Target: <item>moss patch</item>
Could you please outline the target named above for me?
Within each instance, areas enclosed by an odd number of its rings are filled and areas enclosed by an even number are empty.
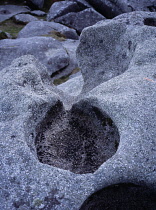
[[[12,19],[10,19],[5,21],[1,23],[0,24],[0,30],[5,31],[3,32],[8,32],[13,38],[17,38],[17,36],[19,32],[24,26],[25,25],[14,23]]]

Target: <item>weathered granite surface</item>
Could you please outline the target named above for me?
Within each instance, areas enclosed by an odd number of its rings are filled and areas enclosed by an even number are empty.
[[[49,70],[41,63],[48,57],[52,63],[57,60],[57,64],[66,65],[70,60],[69,56],[61,62],[56,55],[59,50],[63,48],[61,44],[52,38],[40,37],[23,38],[14,40],[0,40],[0,47],[0,79],[0,185],[0,209],[9,210],[14,210],[18,209],[25,210],[31,209],[60,210],[97,209],[101,204],[103,209],[112,206],[117,208],[121,206],[126,209],[143,208],[156,209],[155,197],[156,191],[156,143],[155,139],[156,133],[156,42],[155,13],[150,14],[139,12],[120,16],[113,20],[106,20],[86,29],[82,33],[77,53],[84,81],[83,89],[77,98],[73,97],[70,85],[73,80],[80,82],[80,77],[71,79],[64,86],[63,92],[50,83],[49,76],[52,66]],[[72,40],[68,41],[63,45],[68,49]],[[26,54],[38,54],[38,60],[32,55]],[[83,86],[79,83],[77,91]],[[25,56],[18,58],[24,51]],[[93,202],[89,204],[87,198]],[[73,87],[74,97],[76,92]],[[72,55],[72,49],[69,50]],[[98,203],[101,198],[102,202]]]
[[[96,87],[73,106],[69,113],[72,117],[81,116],[79,123],[87,123],[89,119],[96,123],[97,132],[100,127],[100,123],[109,130],[112,126],[112,122],[117,127],[120,139],[119,146],[113,156],[108,158],[93,174],[74,174],[67,170],[59,169],[49,165],[40,163],[38,159],[43,157],[36,153],[35,144],[35,138],[41,133],[47,132],[51,127],[44,127],[47,122],[47,126],[53,123],[57,136],[58,135],[62,124],[66,122],[67,118],[63,118],[59,114],[65,112],[56,89],[49,87],[43,83],[39,73],[43,67],[33,57],[23,57],[16,60],[12,63],[10,67],[3,69],[0,73],[2,79],[0,84],[1,96],[0,104],[1,110],[1,153],[1,165],[0,170],[2,170],[0,180],[1,186],[0,207],[3,209],[15,209],[19,208],[26,209],[79,209],[87,197],[96,191],[111,185],[123,183],[133,183],[143,187],[146,186],[156,191],[155,144],[155,128],[156,124],[155,115],[156,93],[155,95],[156,73],[156,62],[155,58],[156,44],[156,39],[151,39],[137,45],[136,49],[127,71],[120,75]],[[112,146],[105,145],[101,152],[110,151]],[[81,135],[85,131],[81,128],[79,131]],[[77,166],[82,170],[81,164]],[[56,124],[54,124],[56,118]]]
[[[83,91],[88,91],[101,83],[121,74],[127,70],[131,59],[133,56],[137,44],[143,42],[143,41],[156,36],[156,27],[149,22],[154,20],[156,13],[140,12],[133,12],[131,13],[123,14],[112,20],[101,21],[94,25],[90,27],[84,29],[80,37],[80,44],[77,50],[77,57],[79,65],[82,70],[82,74],[84,79],[84,84]]]

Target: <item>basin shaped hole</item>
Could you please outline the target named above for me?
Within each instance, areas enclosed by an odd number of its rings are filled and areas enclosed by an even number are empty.
[[[144,24],[149,26],[153,26],[156,27],[156,18],[147,18],[145,19],[144,20]]]
[[[96,107],[91,106],[86,103],[74,105],[70,111],[66,111],[61,108],[53,109],[48,113],[46,117],[39,126],[37,130],[37,134],[35,142],[37,154],[38,158],[40,162],[77,173],[91,173],[98,169],[101,164],[110,158],[116,153],[119,143],[119,135],[118,130],[111,118],[107,114],[103,113]]]
[[[95,209],[99,210],[103,210],[107,209],[112,210],[152,210],[156,209],[156,192],[146,187],[142,186],[135,185],[131,183],[122,183],[124,184],[113,185],[105,188],[95,193],[88,198],[83,204],[80,209],[81,210],[95,210]]]

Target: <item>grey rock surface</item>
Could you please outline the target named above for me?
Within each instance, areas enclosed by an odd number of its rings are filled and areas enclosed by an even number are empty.
[[[33,55],[44,64],[47,68],[49,73],[49,77],[55,72],[69,65],[69,57],[66,51],[63,47],[61,43],[58,41],[49,37],[31,37],[29,38],[11,39],[5,40],[1,40],[0,43],[0,58],[1,56],[0,63],[0,70],[1,70],[5,67],[11,64],[12,61],[16,58],[20,57],[21,55],[25,55],[29,54]]]
[[[79,12],[72,12],[57,18],[55,18],[55,22],[58,22],[73,28],[80,33],[84,28],[92,25],[100,21],[105,19],[106,18],[97,12],[92,8],[88,8],[84,10]]]
[[[101,83],[121,74],[128,69],[129,63],[132,57],[137,44],[146,40],[153,37],[154,38],[156,34],[156,28],[144,24],[148,17],[152,18],[151,17],[148,12],[133,12],[117,17],[117,20],[110,20],[102,21],[94,25],[83,30],[80,39],[80,44],[77,49],[77,57],[79,66],[82,70],[82,74],[84,79],[84,85],[83,90],[88,91]],[[152,13],[154,19],[155,14]]]
[[[155,27],[156,25],[156,12],[151,12],[137,11],[133,11],[135,12],[126,13],[119,15],[118,16],[114,18],[114,20],[118,20],[122,22],[126,22],[126,24],[131,25],[138,25],[142,26],[144,25],[151,26]]]
[[[60,16],[67,14],[71,12],[76,12],[80,11],[80,9],[77,3],[72,1],[59,1],[61,2],[56,2],[53,4],[52,5],[47,15],[47,20],[50,21]]]
[[[80,75],[75,77],[74,77],[70,79],[66,82],[62,84],[57,86],[57,88],[61,90],[69,95],[73,96],[77,96],[81,93],[83,85],[83,79],[82,75]]]
[[[45,16],[47,14],[43,11],[39,10],[34,10],[29,13],[36,16]]]
[[[123,183],[131,183],[139,185],[141,191],[145,186],[156,191],[156,169],[155,160],[156,154],[155,150],[156,146],[155,140],[156,132],[156,114],[156,94],[155,90],[156,80],[156,38],[139,42],[136,47],[126,72],[110,80],[99,85],[87,94],[66,113],[61,102],[55,87],[48,87],[42,80],[39,73],[43,67],[32,57],[23,57],[16,60],[8,67],[0,71],[0,77],[2,78],[0,82],[1,97],[0,102],[0,130],[1,150],[0,154],[1,172],[0,181],[1,185],[0,198],[0,209],[52,209],[62,210],[67,209],[79,209],[83,203],[92,193],[111,185]],[[59,145],[64,152],[60,158],[67,160],[77,157],[77,153],[74,153],[72,157],[67,155],[69,154],[67,149],[79,142],[77,135],[72,136],[72,130],[75,135],[77,131],[74,127],[78,128],[82,138],[87,129],[93,132],[90,137],[85,136],[89,140],[97,131],[101,132],[105,127],[105,132],[110,135],[109,131],[114,132],[112,124],[116,126],[119,134],[119,147],[114,150],[114,144],[101,145],[103,138],[101,140],[99,145],[94,146],[93,142],[90,142],[92,146],[86,145],[96,155],[94,148],[98,149],[97,155],[91,156],[88,162],[94,162],[106,152],[110,153],[103,163],[94,173],[82,174],[75,174],[67,170],[59,169],[51,165],[41,163],[44,157],[40,156],[40,162],[38,152],[44,148],[50,139],[48,134],[56,135],[56,142],[53,138],[53,148],[61,141]],[[87,158],[82,152],[82,158],[77,164],[80,173],[83,173],[84,164]],[[41,146],[35,137],[46,137],[47,141]],[[72,140],[77,139],[69,144],[65,141],[73,136]],[[51,151],[55,158],[61,153],[54,151]],[[72,128],[72,117],[76,117]],[[84,147],[79,147],[80,151],[84,152]],[[93,125],[97,129],[92,131]],[[62,167],[66,166],[62,160]],[[127,195],[122,193],[123,199]],[[116,153],[109,152],[113,150]]]
[[[32,15],[28,14],[17,14],[19,15],[15,15],[14,18],[13,17],[15,23],[26,24],[33,21],[37,21],[40,20]]]
[[[29,12],[31,10],[27,7],[14,5],[0,5],[0,22],[2,22],[6,20],[11,18],[13,16],[17,14]]]
[[[1,150],[0,155],[1,159],[0,163],[1,167],[0,185],[1,189],[0,194],[0,209],[10,209],[14,210],[18,208],[23,209],[56,209],[60,210],[69,209],[78,209],[82,203],[82,200],[86,198],[89,192],[93,191],[93,186],[91,180],[91,176],[87,175],[77,175],[70,172],[59,169],[49,165],[40,163],[37,157],[35,146],[35,138],[38,125],[45,117],[47,112],[52,111],[57,113],[57,110],[61,108],[62,106],[57,93],[54,88],[47,89],[49,88],[43,84],[39,72],[43,67],[36,59],[31,56],[25,56],[15,60],[11,65],[0,72],[1,79],[0,84],[1,89],[0,100],[0,136]]]
[[[112,119],[118,128],[120,135],[120,141],[118,150],[115,155],[101,166],[95,173],[97,190],[110,181],[114,183],[141,183],[156,189],[156,179],[155,160],[156,154],[155,150],[156,146],[155,140],[155,110],[156,112],[155,104],[156,96],[155,89],[156,81],[155,77],[156,69],[156,62],[155,58],[156,46],[156,39],[151,39],[140,43],[136,47],[134,55],[126,72],[108,81],[101,84],[90,92],[88,98],[94,104],[106,112]]]
[[[64,38],[73,39],[78,39],[79,37],[76,32],[75,30],[58,23],[43,21],[34,21],[36,22],[32,22],[28,23],[20,32],[19,31],[18,38],[24,38],[36,36],[50,36],[55,37],[59,36]]]

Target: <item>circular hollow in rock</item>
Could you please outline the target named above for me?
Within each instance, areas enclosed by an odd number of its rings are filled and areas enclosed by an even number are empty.
[[[119,135],[118,130],[111,118],[107,114],[103,113],[96,107],[89,105],[89,103],[85,101],[79,103],[74,105],[70,111],[63,110],[62,106],[53,107],[39,126],[37,130],[37,134],[35,142],[37,154],[38,158],[40,162],[77,173],[81,174],[84,173],[92,173],[96,171],[101,164],[113,156],[116,152],[118,147],[119,141]]]
[[[136,185],[129,183],[125,183],[123,184],[113,185],[105,188],[95,193],[88,198],[81,207],[80,210],[95,210],[95,209],[99,210],[103,210],[107,209],[112,210],[152,210],[156,209],[156,192],[155,192],[150,189],[146,187]]]

